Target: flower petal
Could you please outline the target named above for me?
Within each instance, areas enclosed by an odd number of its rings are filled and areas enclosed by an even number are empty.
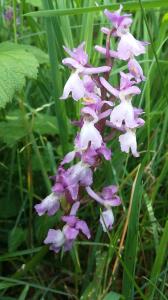
[[[76,225],[76,229],[80,230],[89,240],[91,237],[90,231],[88,227],[86,222],[81,220],[77,221]]]
[[[54,244],[56,248],[57,247],[61,247],[64,243],[65,239],[63,232],[59,229],[57,230],[53,229],[49,229],[46,239],[44,241],[45,244]]]
[[[93,122],[85,121],[81,129],[80,135],[79,138],[80,147],[83,149],[87,149],[88,145],[89,147],[89,142],[93,148],[96,149],[100,148],[102,143],[102,137],[100,133],[96,127],[95,127]]]
[[[139,153],[137,151],[137,145],[135,132],[134,132],[130,130],[129,129],[126,133],[119,136],[119,140],[121,149],[121,151],[128,153],[129,153],[130,148],[131,150],[131,151],[133,155],[133,156],[138,157],[139,157]]]
[[[96,45],[95,48],[95,50],[99,52],[104,55],[106,55],[107,49],[98,45]],[[109,50],[110,57],[117,58],[118,58],[118,54],[117,51]]]
[[[103,73],[108,72],[111,70],[111,67],[107,66],[103,66],[99,67],[93,67],[87,68],[85,67],[82,72],[84,75],[95,74]]]
[[[84,97],[85,92],[85,88],[84,87],[83,82],[80,78],[77,72],[73,73],[72,73],[69,78],[65,85],[63,92],[63,94],[60,98],[60,99],[64,99],[68,98],[70,93],[72,93],[72,98],[77,101],[78,100]]]
[[[100,81],[104,88],[105,87],[106,88],[108,92],[109,92],[113,95],[118,98],[119,96],[119,91],[111,86],[105,79],[106,78],[100,77]]]
[[[135,39],[132,34],[128,32],[128,33],[122,35],[120,40],[118,44],[117,53],[118,51],[118,56],[120,59],[127,60],[131,58],[133,56],[137,56],[145,53],[145,48],[142,42]]]
[[[35,207],[35,209],[39,216],[41,216],[47,212],[48,215],[51,216],[49,215],[54,215],[58,210],[60,208],[60,204],[58,195],[54,193],[52,193],[46,197],[40,204],[37,204],[33,207]]]
[[[80,202],[78,201],[76,202],[72,205],[72,207],[70,212],[70,216],[75,216],[79,208],[80,204]]]
[[[113,213],[111,209],[106,209],[108,210],[103,211],[101,216],[100,217],[100,222],[102,226],[104,232],[108,232],[107,231],[112,229],[112,226],[114,222],[114,217]]]

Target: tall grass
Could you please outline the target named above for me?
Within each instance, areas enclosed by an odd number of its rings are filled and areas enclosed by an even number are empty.
[[[167,181],[168,167],[167,143],[168,107],[168,60],[168,1],[123,1],[100,0],[94,1],[82,0],[56,0],[28,1],[1,1],[1,13],[8,4],[12,5],[21,22],[18,26],[15,18],[9,23],[5,22],[2,13],[0,38],[1,42],[7,40],[35,46],[48,54],[40,65],[37,80],[28,80],[22,92],[14,95],[14,101],[0,112],[1,171],[0,232],[1,243],[0,252],[0,300],[47,299],[115,300],[120,299],[131,300],[135,299],[158,300],[168,299],[168,267],[167,263],[168,235],[167,201],[168,197]],[[70,100],[64,102],[58,101],[69,73],[61,64],[61,60],[64,56],[62,45],[74,47],[84,40],[91,60],[95,65],[103,61],[101,56],[95,53],[93,46],[100,43],[103,37],[100,33],[100,27],[106,23],[103,13],[103,8],[116,9],[121,2],[126,10],[132,12],[134,17],[133,32],[138,39],[150,41],[147,54],[140,58],[147,80],[141,87],[142,95],[136,98],[136,104],[144,108],[145,126],[139,130],[138,138],[141,157],[136,159],[120,153],[118,143],[112,144],[114,154],[110,164],[104,163],[96,178],[97,187],[112,183],[119,185],[124,208],[118,208],[115,225],[110,235],[105,235],[97,224],[99,211],[95,210],[94,204],[86,202],[85,210],[81,210],[81,215],[88,221],[95,239],[89,242],[79,240],[70,253],[53,255],[43,244],[43,240],[49,228],[59,224],[59,216],[49,217],[37,217],[32,206],[47,194],[50,189],[49,176],[53,175],[64,153],[71,149],[75,131],[70,121],[79,117],[79,107]],[[112,76],[116,80],[115,75],[118,69],[114,68]]]

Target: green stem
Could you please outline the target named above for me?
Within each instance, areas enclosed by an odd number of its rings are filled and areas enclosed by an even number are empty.
[[[13,22],[14,36],[14,42],[17,43],[17,32],[16,17],[16,0],[13,0]]]

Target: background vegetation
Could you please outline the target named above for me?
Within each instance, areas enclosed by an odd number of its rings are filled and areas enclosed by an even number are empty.
[[[167,262],[168,236],[168,219],[167,215],[168,183],[167,127],[168,123],[168,41],[168,1],[147,1],[81,0],[17,0],[9,1],[1,0],[0,26],[0,170],[1,183],[0,188],[1,198],[0,203],[0,296],[0,300],[49,299],[112,300],[127,299],[140,299],[161,300],[168,299],[168,266]],[[43,245],[43,240],[49,228],[57,226],[59,219],[59,215],[52,217],[38,217],[32,207],[51,191],[48,176],[53,175],[56,171],[63,154],[72,148],[72,143],[75,132],[70,120],[79,118],[79,107],[70,100],[63,102],[58,100],[68,74],[68,70],[61,65],[61,61],[65,54],[62,48],[63,44],[73,48],[85,39],[91,63],[98,65],[103,58],[94,51],[93,45],[103,43],[103,36],[100,31],[100,27],[108,22],[103,15],[103,8],[116,9],[123,2],[125,10],[134,13],[134,22],[132,28],[133,33],[138,39],[150,41],[147,54],[140,58],[147,80],[142,86],[142,94],[135,99],[135,104],[145,110],[145,126],[138,131],[138,140],[141,156],[137,159],[121,153],[117,142],[112,142],[113,156],[111,163],[104,163],[96,177],[97,188],[112,183],[119,185],[123,206],[117,209],[115,226],[110,235],[103,234],[98,224],[99,211],[86,199],[81,215],[87,220],[92,231],[92,241],[86,242],[82,240],[78,241],[72,251],[64,255],[48,252],[48,248]],[[111,80],[117,83],[118,68],[123,69],[122,65],[113,70]],[[6,14],[13,9],[13,16],[9,19]]]

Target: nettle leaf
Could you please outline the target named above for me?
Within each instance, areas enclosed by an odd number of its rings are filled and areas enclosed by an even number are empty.
[[[7,103],[11,101],[13,97],[16,92],[21,90],[25,84],[25,77],[36,79],[38,70],[39,63],[33,54],[29,52],[24,50],[22,46],[9,42],[4,42],[0,44],[0,108],[4,108]]]
[[[30,45],[23,44],[19,46],[21,47],[26,51],[27,51],[35,56],[35,57],[39,63],[40,64],[50,63],[49,62],[49,58],[48,54],[41,50],[41,49],[31,45]]]

